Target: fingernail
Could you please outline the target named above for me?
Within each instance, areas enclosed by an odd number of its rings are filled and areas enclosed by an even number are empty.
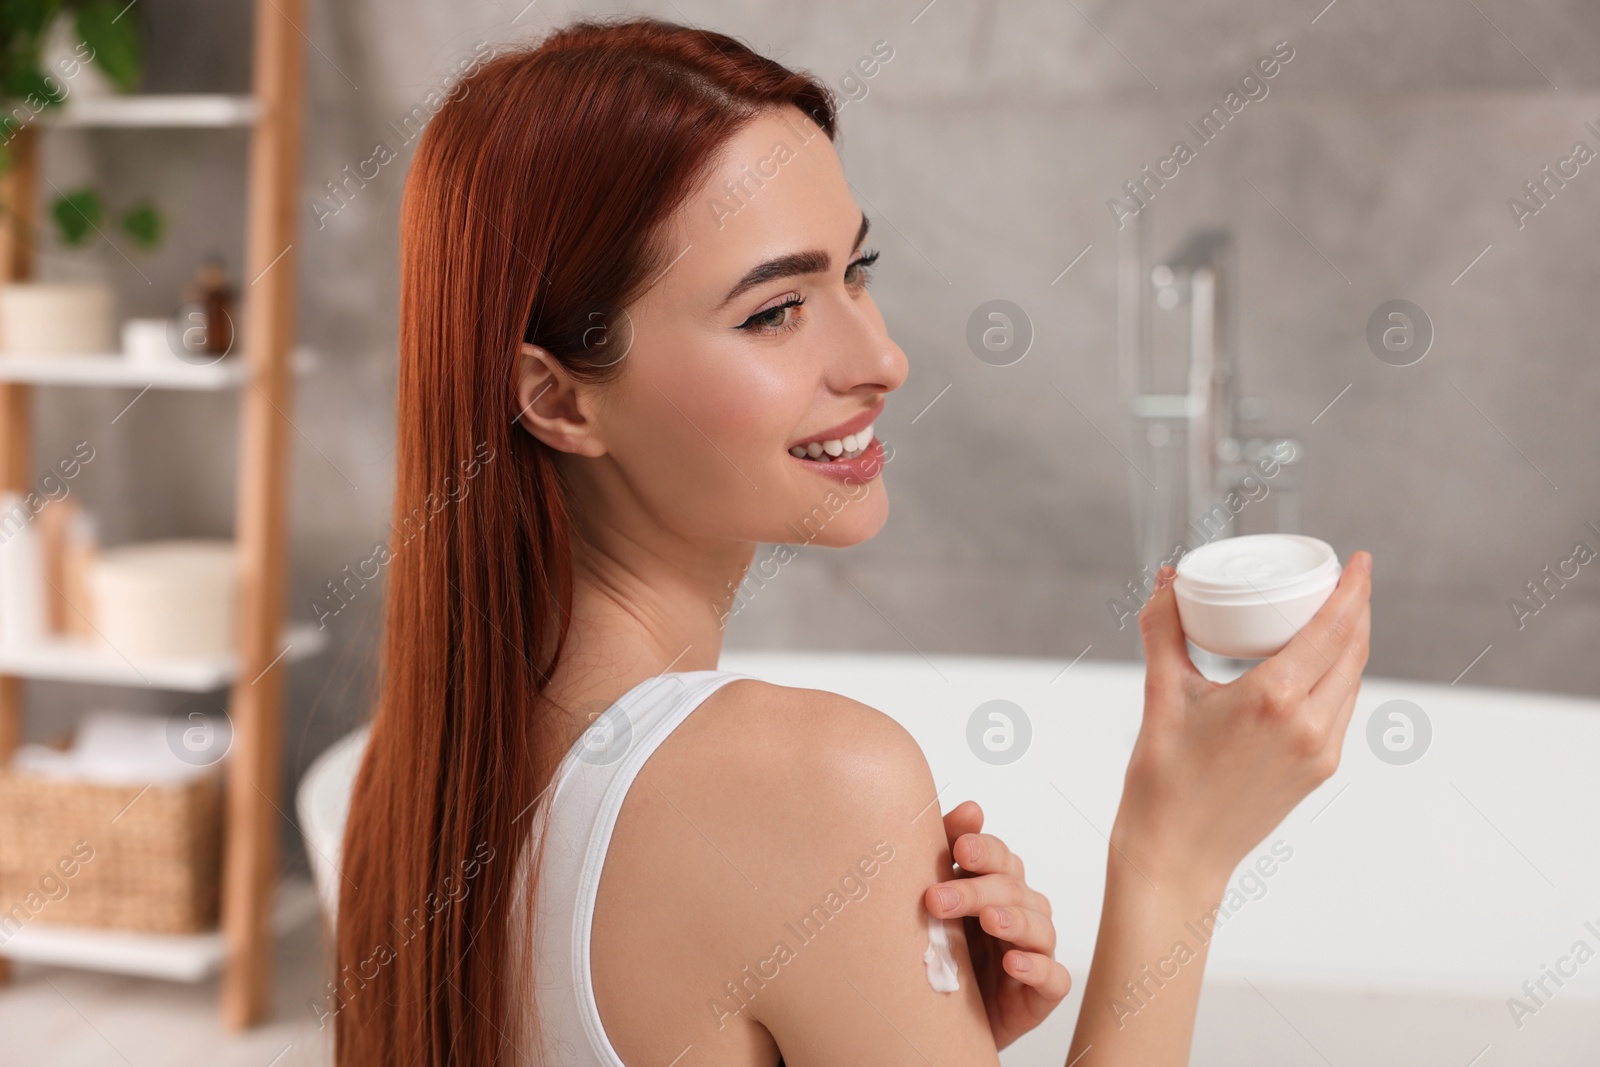
[[[966,857],[962,865],[969,868],[981,862],[983,851],[981,842],[976,837],[966,839],[963,851]]]
[[[1026,956],[1020,955],[1011,958],[1011,970],[1014,972],[1026,973],[1032,970],[1032,961]]]
[[[948,912],[953,910],[959,905],[959,896],[957,892],[951,889],[942,888],[936,891],[936,896],[941,910]]]
[[[1371,574],[1373,561],[1372,556],[1369,552],[1364,551],[1359,554],[1358,561],[1358,566],[1366,573]]]
[[[1013,923],[1013,918],[1008,908],[996,908],[996,921],[999,926],[1003,928],[1009,928]]]

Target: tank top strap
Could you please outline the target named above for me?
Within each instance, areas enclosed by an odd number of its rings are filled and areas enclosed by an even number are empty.
[[[631,786],[652,754],[703,702],[729,682],[752,676],[719,669],[659,674],[640,682],[602,712],[565,756],[535,814],[531,837],[535,848],[542,842],[533,931],[520,930],[513,907],[510,965],[532,967],[537,990],[533,1005],[521,1008],[535,1014],[547,1061],[565,1067],[625,1067],[601,1024],[590,967],[591,931],[600,878],[616,822]],[[517,891],[520,896],[526,875],[518,875]],[[531,961],[523,952],[532,947]]]

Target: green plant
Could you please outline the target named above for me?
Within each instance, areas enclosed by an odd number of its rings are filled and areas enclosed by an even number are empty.
[[[68,247],[82,247],[88,244],[94,235],[103,234],[109,212],[99,191],[90,186],[84,186],[58,196],[52,205],[51,213],[60,241]],[[148,200],[141,200],[117,215],[116,226],[137,248],[148,251],[159,245],[165,233],[165,219],[158,206]]]
[[[143,42],[137,21],[128,12],[129,5],[113,0],[0,0],[0,93],[12,98],[24,98],[34,94],[57,103],[64,97],[59,82],[62,73],[41,68],[43,42],[56,18],[65,15],[71,18],[76,35],[88,46],[94,63],[117,85],[126,91],[134,88],[143,70]]]
[[[42,110],[60,104],[71,93],[67,82],[76,75],[82,64],[89,61],[117,86],[125,91],[135,88],[144,69],[143,37],[131,5],[118,0],[0,0],[0,95],[6,99],[4,115],[0,115],[0,170],[10,165],[5,145]],[[82,43],[72,59],[59,62],[60,69],[46,69],[42,50],[52,27],[62,16],[70,19],[73,31]]]

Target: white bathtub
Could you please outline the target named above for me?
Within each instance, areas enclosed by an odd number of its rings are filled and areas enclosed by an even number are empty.
[[[1267,837],[1262,852],[1278,841],[1293,854],[1257,885],[1213,939],[1191,1062],[1196,1067],[1268,1064],[1278,1067],[1475,1067],[1600,1065],[1600,954],[1535,1003],[1522,989],[1582,942],[1600,953],[1600,701],[1464,686],[1450,687],[1368,678],[1354,713],[1340,770]],[[946,810],[967,798],[981,802],[989,822],[1026,860],[1030,881],[1051,898],[1060,937],[1058,956],[1075,974],[1075,992],[1046,1025],[1004,1052],[1005,1067],[1061,1067],[1076,1016],[1101,908],[1106,843],[1142,708],[1142,667],[1138,664],[957,657],[727,652],[720,666],[782,684],[833,690],[877,707],[903,723],[923,746]],[[338,889],[334,863],[362,738],[358,733],[328,750],[305,777],[298,800],[319,887],[330,905]],[[1374,709],[1395,698],[1412,701],[1426,712],[1434,732],[1425,756],[1406,766],[1387,764],[1368,746],[1366,728]],[[977,759],[968,743],[968,721],[977,706],[996,699],[1012,701],[1028,716],[1033,734],[1025,754],[1007,766]],[[1506,1002],[1514,996],[1536,1010],[1516,1023]]]
[[[1192,1064],[1227,1064],[1494,1067],[1505,1064],[1600,1066],[1600,702],[1533,693],[1367,678],[1353,717],[1340,770],[1267,837],[1294,851],[1225,924],[1212,944]],[[729,652],[720,666],[783,684],[829,689],[868,703],[895,717],[918,739],[930,762],[944,810],[970,797],[1027,862],[1030,880],[1052,899],[1060,937],[1058,956],[1074,973],[1075,992],[1046,1026],[1004,1053],[1006,1067],[1060,1067],[1077,1012],[1101,905],[1105,849],[1142,705],[1142,665],[1081,661],[1065,672],[1066,660]],[[1021,706],[1033,726],[1029,750],[1010,766],[985,764],[967,746],[968,719],[979,705],[999,698]],[[1385,763],[1367,745],[1367,720],[1380,704],[1399,697],[1422,707],[1434,731],[1426,754],[1408,766]],[[1597,953],[1559,986],[1537,1006],[1522,990],[1581,941]],[[1537,1009],[1516,1024],[1506,1002],[1512,996]]]

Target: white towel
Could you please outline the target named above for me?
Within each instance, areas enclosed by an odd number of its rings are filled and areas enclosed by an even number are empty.
[[[75,733],[73,745],[64,751],[37,744],[23,744],[12,757],[12,770],[54,779],[125,785],[175,784],[216,772],[220,763],[203,764],[180,757],[174,746],[183,746],[185,731],[212,731],[210,739],[227,726],[207,717],[175,723],[165,717],[135,714],[112,710],[96,710],[85,713]]]
[[[37,643],[45,634],[46,626],[42,550],[38,528],[34,524],[34,516],[18,492],[8,491],[0,494],[0,640],[12,645],[21,646]]]

